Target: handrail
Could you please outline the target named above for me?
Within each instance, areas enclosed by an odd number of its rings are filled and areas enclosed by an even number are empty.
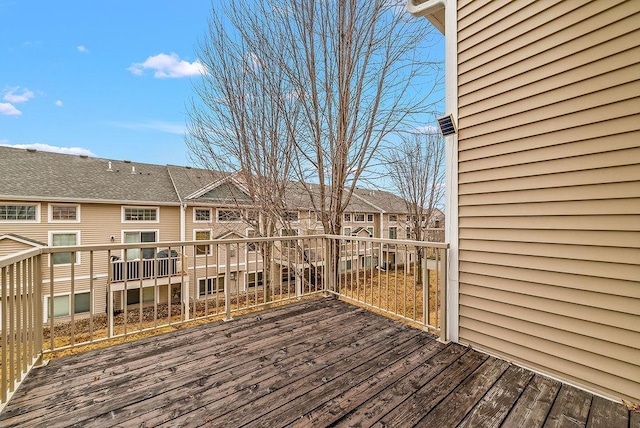
[[[90,245],[33,248],[0,258],[0,315],[2,356],[0,374],[4,383],[0,391],[0,407],[8,400],[17,385],[45,352],[66,349],[113,339],[205,318],[231,319],[237,311],[264,308],[275,302],[285,302],[321,293],[333,295],[348,302],[412,323],[439,334],[446,341],[446,272],[448,243],[323,234],[314,235]],[[149,259],[111,261],[111,255],[121,255],[126,249],[166,249],[168,257],[158,257],[158,250]],[[42,257],[59,253],[70,253],[69,258]],[[157,266],[164,261],[170,263],[166,272]],[[147,272],[145,262],[153,265]],[[60,260],[79,261],[66,264]]]

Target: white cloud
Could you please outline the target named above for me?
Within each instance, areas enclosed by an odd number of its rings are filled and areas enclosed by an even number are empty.
[[[63,102],[61,100],[57,100],[56,102],[55,100],[55,104],[57,107],[61,107],[63,106]]]
[[[0,103],[0,114],[4,115],[15,116],[20,115],[23,113],[21,111],[15,108],[12,104],[8,103]]]
[[[415,128],[415,132],[417,133],[426,134],[431,134],[435,133],[439,134],[440,130],[438,126],[433,124],[429,124],[421,127]]]
[[[90,51],[83,45],[79,45],[78,47],[77,45],[77,50],[82,53],[87,53]]]
[[[128,69],[133,75],[143,75],[145,69],[154,70],[154,77],[159,78],[179,78],[204,74],[205,69],[202,63],[198,60],[191,63],[185,60],[181,60],[177,54],[173,53],[169,55],[162,53],[157,55],[148,57],[143,63],[133,63]]]
[[[6,92],[3,98],[7,101],[11,103],[20,103],[28,101],[30,99],[34,98],[34,93],[26,88],[22,88],[22,94],[18,93],[21,88],[19,87],[15,87],[6,91]]]
[[[123,128],[140,131],[149,130],[182,135],[186,132],[186,128],[184,124],[175,123],[171,122],[157,121],[148,121],[146,122],[113,122],[112,125]]]
[[[35,149],[39,151],[78,155],[84,155],[91,156],[95,157],[96,155],[89,150],[84,148],[78,147],[67,147],[53,146],[46,144],[42,143],[22,144],[5,144],[0,141],[0,145],[16,148],[25,149]]]

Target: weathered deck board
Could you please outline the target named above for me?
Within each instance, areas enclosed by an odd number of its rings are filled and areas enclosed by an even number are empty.
[[[296,303],[240,317],[232,323],[216,322],[55,360],[30,374],[0,416],[0,426],[94,427],[115,426],[250,426],[399,426],[554,426],[566,424],[594,427],[635,426],[640,418],[620,404],[605,400],[457,344],[443,344],[427,333],[343,302],[320,298]]]

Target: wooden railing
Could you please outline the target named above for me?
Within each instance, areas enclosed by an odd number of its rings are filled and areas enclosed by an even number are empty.
[[[118,244],[38,248],[0,259],[1,290],[0,308],[2,358],[0,372],[3,384],[0,407],[8,400],[28,371],[47,353],[122,338],[135,333],[154,333],[163,328],[201,319],[231,319],[236,314],[319,294],[330,295],[421,327],[438,334],[445,341],[447,244],[441,243],[323,235],[308,236],[130,244]],[[125,261],[118,259],[129,250],[138,250],[137,254],[153,254],[153,258]],[[58,258],[46,255],[66,252],[75,263],[56,265]]]

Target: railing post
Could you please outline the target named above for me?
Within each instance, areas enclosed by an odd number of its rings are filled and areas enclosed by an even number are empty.
[[[324,271],[323,290],[327,296],[333,287],[332,262],[332,239],[325,236],[323,239],[324,245]]]
[[[440,297],[440,340],[444,342],[448,341],[447,326],[447,315],[448,317],[447,304],[447,249],[443,248],[438,251],[443,254],[436,268],[442,270],[442,283]]]
[[[420,262],[421,263],[420,270],[420,274],[422,278],[423,298],[423,322],[425,329],[428,329],[429,323],[429,277],[428,262],[427,253],[428,255],[427,246],[419,252],[423,255],[422,256]],[[418,250],[416,250],[416,255],[418,254]]]
[[[229,283],[230,265],[231,261],[230,252],[230,244],[226,243],[225,246],[225,256],[226,258],[225,263],[226,267],[225,268],[226,271],[224,277],[224,287],[225,309],[225,317],[222,321],[232,321]]]
[[[44,327],[43,326],[44,321],[43,306],[43,274],[42,276],[43,269],[42,267],[43,259],[41,255],[36,255],[36,264],[35,300],[35,351],[37,360],[36,363],[40,364],[42,359],[43,347],[43,343],[44,339],[43,334]]]
[[[190,291],[189,282],[185,280],[185,269],[181,269],[180,276],[181,274],[181,288],[184,290],[180,293],[183,297],[184,311],[184,321],[190,321]],[[194,246],[194,253],[193,257],[194,265],[194,277],[195,277],[196,268],[197,264],[196,259],[196,246]],[[196,295],[194,292],[194,318],[195,316],[196,300]],[[185,248],[183,245],[181,248],[181,253],[185,255]],[[190,278],[190,280],[195,281],[194,278]],[[170,269],[172,266],[170,264]],[[188,257],[187,262],[188,264]]]

